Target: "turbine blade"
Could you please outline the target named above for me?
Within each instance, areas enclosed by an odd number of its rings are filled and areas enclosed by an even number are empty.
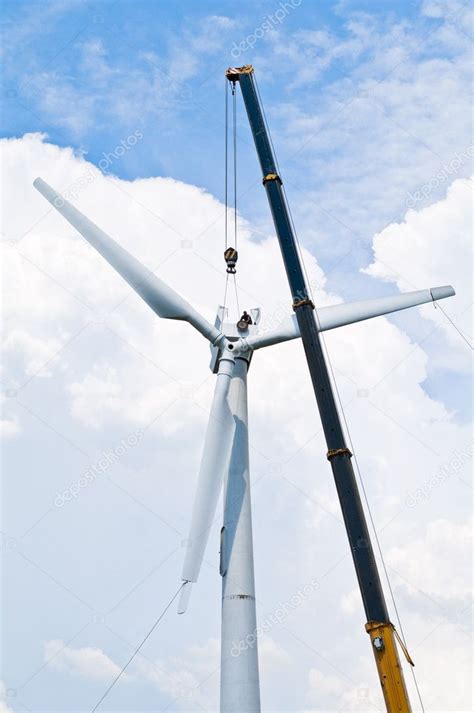
[[[182,573],[182,580],[188,583],[197,581],[210,532],[215,516],[218,501],[225,473],[228,468],[235,428],[235,424],[228,402],[228,392],[234,366],[233,362],[222,359],[220,363],[200,467],[186,552]],[[179,609],[180,613],[186,608],[190,587],[186,586],[183,591]]]
[[[254,350],[291,340],[300,337],[299,327],[297,322],[296,315],[293,314],[285,318],[278,326],[263,333],[249,336],[244,339],[247,347]]]
[[[452,296],[456,293],[451,285],[416,291],[380,298],[330,306],[318,310],[320,330],[324,331],[402,310],[422,304],[432,302]]]
[[[158,315],[163,318],[187,321],[191,324],[213,344],[222,334],[196,311],[191,305],[103,231],[85,216],[40,178],[36,178],[33,185],[53,206],[104,258],[126,281],[134,290],[151,308]]]
[[[192,583],[188,581],[185,581],[182,588],[178,605],[178,614],[184,614],[187,609],[190,597],[192,588]]]
[[[422,304],[437,301],[455,295],[455,289],[451,286],[442,286],[380,298],[350,303],[344,303],[321,308],[317,310],[318,330],[325,331],[405,309]],[[277,327],[261,335],[250,336],[245,339],[247,347],[254,350],[293,339],[298,338],[300,334],[296,316],[292,314]]]

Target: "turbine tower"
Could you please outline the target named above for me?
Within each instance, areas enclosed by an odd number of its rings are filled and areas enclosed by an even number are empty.
[[[256,617],[249,465],[247,398],[247,372],[254,352],[262,348],[300,337],[300,323],[294,315],[274,329],[261,335],[258,330],[259,309],[251,310],[253,324],[228,324],[226,309],[220,307],[213,326],[185,300],[61,196],[42,179],[37,177],[33,185],[125,280],[160,318],[186,321],[211,343],[211,369],[216,375],[216,385],[204,445],[182,575],[183,587],[178,611],[185,612],[193,583],[197,582],[210,531],[215,519],[218,500],[224,482],[224,523],[221,531],[220,572],[222,579],[221,677],[221,713],[260,713],[258,658],[256,640]],[[361,302],[326,307],[318,310],[318,330],[323,331],[454,295],[453,287],[435,288]]]

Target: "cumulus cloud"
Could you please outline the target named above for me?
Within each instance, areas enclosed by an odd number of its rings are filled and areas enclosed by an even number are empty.
[[[20,431],[20,427],[17,421],[13,420],[3,419],[0,422],[0,434],[2,438],[10,438],[14,437],[18,435]]]
[[[9,416],[10,411],[8,399],[4,395],[0,395],[0,410],[1,414],[0,425],[0,437],[3,439],[7,439],[15,437],[20,433],[21,429],[18,417],[14,415]],[[15,393],[13,390],[12,395]]]
[[[420,3],[419,15],[408,22],[383,13],[365,12],[347,2],[338,6],[344,30],[323,27],[269,34],[270,51],[261,45],[251,60],[258,69],[258,77],[269,85],[279,77],[277,98],[272,109],[271,126],[277,148],[285,152],[285,183],[297,199],[293,202],[297,226],[329,265],[342,272],[352,257],[365,263],[373,234],[400,217],[413,204],[411,195],[423,191],[420,208],[440,199],[451,181],[471,174],[473,152],[469,86],[471,79],[471,46],[468,28],[472,26],[472,7],[461,2],[439,3]],[[304,157],[304,180],[300,168]]]
[[[445,519],[440,519],[429,523],[421,537],[411,541],[409,545],[394,547],[388,552],[387,557],[390,566],[400,574],[404,586],[413,592],[424,592],[440,601],[453,600],[461,605],[464,600],[468,603],[471,591],[471,555],[473,544],[473,524],[472,519],[462,523],[454,523]],[[444,564],[442,569],[437,565],[441,560]]]
[[[60,639],[45,641],[44,648],[44,661],[48,663],[51,668],[55,670],[88,679],[111,681],[121,671],[120,667],[111,660],[101,649],[93,647],[80,647],[76,648],[67,645]],[[125,675],[121,677],[126,680],[127,676]]]
[[[13,713],[13,712],[12,708],[7,705],[4,699],[5,699],[6,693],[6,687],[4,682],[0,680],[0,713]]]
[[[166,470],[183,454],[200,451],[214,380],[208,371],[209,345],[187,325],[158,319],[30,185],[38,174],[61,192],[92,168],[81,154],[49,144],[42,135],[2,141],[2,155],[9,182],[5,186],[4,246],[7,281],[5,333],[10,355],[4,380],[41,410],[44,400],[35,394],[36,377],[23,387],[32,372],[48,374],[55,387],[49,402],[87,440],[100,433],[104,438],[113,427],[154,425],[154,440],[146,459]],[[388,318],[329,332],[325,337],[376,520],[382,531],[382,545],[400,568],[413,542],[426,571],[437,562],[439,579],[426,581],[435,598],[440,595],[451,557],[460,555],[467,502],[460,495],[458,477],[445,480],[414,508],[406,494],[424,485],[450,455],[469,442],[469,428],[424,389],[431,356]],[[251,418],[252,470],[258,476],[254,504],[260,552],[278,551],[279,571],[275,572],[273,557],[259,557],[256,586],[268,609],[292,595],[294,583],[311,572],[320,582],[316,605],[305,603],[285,622],[301,636],[320,637],[326,657],[351,670],[353,640],[331,637],[331,621],[321,621],[321,611],[335,608],[364,633],[361,606],[349,592],[356,586],[300,343],[292,343],[255,354],[249,378]],[[223,206],[204,190],[167,178],[127,181],[99,176],[74,196],[75,205],[182,294],[212,321],[225,286],[225,268],[222,260]],[[277,241],[270,234],[256,243],[250,223],[240,217],[238,282],[241,308],[262,307],[265,326],[272,326],[290,310],[288,290]],[[190,642],[181,656],[155,658],[159,665],[140,674],[171,697],[191,691],[202,701],[216,700],[218,643],[207,638]],[[49,641],[46,648],[57,671],[110,679],[118,666],[100,647],[64,648],[61,641]],[[320,684],[320,669],[310,677],[306,651],[293,656],[274,630],[271,644],[262,640],[261,659],[273,662],[267,674],[278,683],[278,671],[286,660],[314,691]],[[456,268],[455,280],[445,273],[452,263],[439,244],[431,253],[430,270],[412,276],[417,287],[453,281],[461,295],[470,283],[465,270]],[[341,300],[328,290],[326,276],[309,250],[302,251],[318,306]],[[420,640],[431,623],[412,590],[397,582],[407,612],[413,617]],[[167,484],[180,519],[189,518],[182,496],[194,487],[188,470],[181,480]],[[154,466],[126,485],[156,491]],[[424,246],[413,260],[407,244],[400,254],[408,269],[428,254]],[[374,665],[371,659],[357,670],[357,680],[366,681]],[[375,272],[369,290],[372,295],[387,275]],[[465,228],[456,232],[460,253],[465,256]],[[337,680],[325,679],[328,696],[336,695]],[[211,674],[208,692],[197,691],[200,680]],[[352,685],[343,687],[340,695],[355,695]],[[406,554],[397,554],[401,542],[407,542]],[[465,582],[456,580],[456,589],[465,593]],[[236,304],[230,303],[232,320],[237,316]],[[450,525],[440,525],[440,509]],[[260,568],[272,568],[259,578]],[[465,211],[463,200],[456,210]]]
[[[218,707],[217,688],[216,684],[218,677],[220,654],[220,642],[216,639],[208,639],[204,644],[188,646],[181,656],[170,656],[165,659],[156,660],[151,663],[143,660],[137,662],[137,667],[141,675],[154,684],[174,699],[178,699],[178,706],[188,710],[192,707],[214,708]]]
[[[41,379],[52,374],[47,365],[52,364],[55,356],[59,351],[63,342],[67,339],[67,335],[61,335],[64,340],[55,339],[50,339],[44,340],[34,337],[29,333],[23,330],[13,328],[9,333],[2,346],[2,350],[8,355],[8,352],[21,352],[25,357],[24,372],[25,376],[32,376],[38,374]]]
[[[105,122],[104,111],[108,117],[106,121],[121,126],[124,132],[136,127],[137,117],[135,106],[141,106],[141,122],[173,117],[191,100],[193,91],[191,82],[198,73],[203,61],[210,55],[221,50],[230,34],[239,24],[235,19],[222,15],[209,15],[191,29],[185,24],[184,36],[177,41],[173,35],[162,49],[167,58],[153,50],[144,50],[137,46],[132,64],[128,58],[123,65],[113,53],[113,47],[105,44],[102,37],[80,38],[69,47],[74,59],[74,69],[70,72],[62,74],[53,68],[38,62],[34,53],[29,59],[28,74],[22,77],[22,89],[28,102],[32,102],[51,124],[65,130],[77,139],[87,135],[92,125],[98,126]],[[8,43],[14,56],[14,49],[23,34],[15,27],[11,29],[13,37]],[[63,8],[49,9],[53,17],[50,22],[56,22],[66,7],[63,3]],[[18,70],[18,65],[12,66],[9,61],[6,65],[6,74]],[[24,17],[23,22],[28,28],[28,18]],[[75,72],[82,79],[76,81]]]
[[[262,676],[275,674],[278,670],[285,670],[291,660],[288,652],[284,647],[269,636],[265,634],[258,643],[259,666]]]
[[[152,662],[142,659],[136,662],[137,675],[151,682],[173,698],[178,700],[178,706],[187,710],[197,706],[202,706],[209,710],[218,709],[220,658],[220,643],[218,639],[211,638],[201,645],[188,645],[182,655],[157,659]],[[290,661],[288,651],[269,636],[264,636],[259,643],[259,668],[262,677],[278,674],[287,668]]]
[[[365,682],[355,685],[343,675],[336,675],[332,673],[324,673],[316,668],[311,668],[308,675],[307,699],[313,711],[321,710],[321,705],[325,703],[328,710],[334,709],[356,711],[382,710],[379,692]]]
[[[421,210],[412,209],[407,212],[402,223],[392,223],[374,236],[373,242],[374,260],[365,271],[370,275],[397,285],[402,292],[417,289],[422,285],[448,283],[453,285],[457,292],[455,298],[442,306],[454,320],[457,325],[472,342],[471,326],[473,297],[472,290],[472,245],[469,237],[472,231],[473,218],[472,211],[472,179],[458,179],[450,185],[445,198]],[[465,346],[449,324],[444,321],[445,337],[450,340],[451,346],[465,350]],[[440,316],[429,305],[421,307],[423,316],[439,324]]]
[[[342,687],[340,677],[332,675],[324,675],[319,669],[314,668],[309,671],[308,679],[309,689],[309,696],[310,702],[319,703],[322,695],[330,694],[333,695],[340,695]]]

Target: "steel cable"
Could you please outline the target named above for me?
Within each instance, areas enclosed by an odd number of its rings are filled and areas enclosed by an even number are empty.
[[[184,586],[185,582],[182,582],[178,589],[152,626],[151,628],[117,675],[105,692],[91,711],[91,713],[94,713],[118,681],[148,639],[156,628]]]

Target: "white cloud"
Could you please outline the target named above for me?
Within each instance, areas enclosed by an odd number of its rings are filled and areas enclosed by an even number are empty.
[[[290,656],[288,652],[284,647],[269,636],[265,635],[258,641],[258,654],[260,675],[264,677],[273,674],[277,674],[278,671],[286,670],[290,662]]]
[[[68,347],[46,366],[53,389],[48,406],[61,416],[69,409],[71,421],[85,443],[98,434],[105,438],[114,425],[144,425],[169,405],[165,418],[156,420],[152,449],[144,454],[154,465],[128,485],[132,488],[145,486],[156,492],[156,461],[164,472],[176,461],[176,452],[167,463],[167,450],[177,429],[186,435],[186,454],[200,450],[214,380],[207,370],[209,347],[188,325],[158,319],[44,201],[30,184],[38,174],[61,191],[87,171],[88,163],[69,149],[60,149],[31,134],[23,139],[2,141],[1,148],[9,182],[3,187],[8,212],[4,219],[5,262],[10,279],[5,325],[15,365],[5,373],[5,383],[22,384],[31,368],[32,346],[38,344],[45,360],[52,354],[47,345],[62,344],[72,334]],[[459,479],[451,478],[413,509],[406,505],[406,493],[424,483],[454,451],[469,442],[469,427],[459,423],[442,402],[431,398],[424,388],[430,356],[389,320],[382,318],[325,335],[377,524],[381,526],[384,551],[392,551],[399,567],[408,555],[397,554],[400,543],[414,543],[425,570],[434,565],[437,551],[439,579],[427,578],[434,597],[439,596],[451,559],[458,558],[467,502],[459,496]],[[263,477],[256,487],[254,509],[262,553],[278,547],[280,565],[276,572],[272,557],[261,557],[256,565],[272,567],[267,577],[257,577],[258,597],[263,596],[266,611],[293,594],[294,583],[311,573],[322,578],[313,602],[305,602],[284,624],[297,629],[299,637],[324,637],[324,656],[337,660],[343,670],[353,670],[352,650],[358,651],[359,641],[330,636],[331,621],[321,620],[321,613],[342,604],[345,618],[363,631],[360,604],[341,599],[355,584],[308,378],[301,345],[293,343],[255,354],[250,374],[252,468],[265,474],[263,463],[278,463],[286,480],[277,473]],[[79,208],[212,319],[224,286],[222,205],[204,190],[169,179],[157,178],[131,182],[100,176],[73,199]],[[268,325],[289,309],[288,290],[277,243],[272,237],[257,243],[252,241],[252,226],[241,219],[239,281],[242,307],[261,306]],[[138,667],[141,677],[157,684],[169,697],[193,695],[205,704],[215,699],[217,672],[204,692],[198,684],[218,666],[218,642],[195,634],[196,621],[186,631],[189,646],[177,657],[155,656],[159,670]],[[65,648],[50,664],[78,675],[109,677],[117,665],[99,647]],[[306,672],[308,650],[286,658],[288,647],[280,642],[275,629],[272,645],[262,641],[262,656],[272,663],[265,674],[278,684],[282,664]],[[318,305],[341,299],[327,291],[326,278],[313,255],[303,251]],[[184,479],[166,486],[176,497],[181,526],[190,514],[182,505],[182,491],[192,490],[194,480],[187,472]],[[412,590],[402,587],[407,612],[420,618],[419,632],[429,627],[429,619]],[[445,284],[443,267],[450,264],[440,245],[432,254],[431,271]],[[373,665],[367,644],[357,680],[369,680]],[[445,546],[436,537],[440,508],[453,530],[443,529]],[[453,281],[461,293],[469,279],[461,269]],[[29,401],[41,411],[43,400],[28,386]],[[345,553],[347,558],[334,574],[323,576]],[[417,277],[417,287],[432,285],[427,273]],[[466,234],[458,231],[459,249],[464,256]],[[57,641],[47,643],[52,656],[63,644]],[[340,695],[357,696],[349,685]],[[333,691],[338,683],[330,678],[325,685]],[[457,590],[466,585],[453,574]],[[440,701],[449,703],[449,686]],[[319,684],[318,673],[313,675],[314,691]],[[19,339],[8,336],[16,331],[24,335]],[[408,269],[412,255],[405,252]]]
[[[341,609],[344,613],[351,614],[357,611],[360,607],[360,603],[361,595],[359,589],[355,588],[346,594],[344,594],[341,600]]]
[[[451,3],[427,20],[428,10],[410,22],[382,13],[353,12],[351,3],[341,13],[342,28],[335,32],[325,29],[281,33],[273,38],[272,52],[262,45],[253,60],[261,80],[269,84],[279,79],[278,90],[279,104],[273,105],[271,124],[276,146],[285,154],[285,176],[287,187],[297,198],[294,202],[295,220],[301,234],[314,245],[329,265],[350,251],[345,260],[366,260],[360,249],[367,249],[373,234],[405,212],[412,194],[422,188],[447,165],[456,165],[456,157],[469,151],[472,147],[470,109],[471,46],[469,38],[472,12],[469,4]],[[470,175],[473,161],[469,157],[450,173],[450,180]],[[430,201],[439,200],[446,188],[446,182],[439,181],[430,194]],[[295,84],[305,88],[300,96],[295,89]],[[280,61],[275,72],[275,55]],[[306,169],[301,179],[302,160]]]
[[[50,366],[52,368],[54,359],[61,347],[63,342],[58,339],[40,339],[21,329],[14,328],[9,333],[2,345],[2,350],[7,354],[10,352],[19,352],[23,354],[25,362],[24,367],[24,375],[29,376],[38,375],[41,379],[51,374]],[[63,341],[67,340],[67,335],[61,335]]]
[[[199,73],[210,55],[221,50],[230,34],[239,25],[236,20],[226,16],[209,15],[191,28],[186,23],[178,41],[173,32],[158,51],[144,50],[138,44],[134,49],[132,63],[128,52],[124,65],[100,37],[76,40],[68,48],[73,58],[73,70],[62,73],[48,63],[43,67],[34,54],[30,60],[27,73],[20,82],[25,97],[50,124],[67,130],[76,139],[88,135],[90,127],[103,125],[105,120],[130,132],[130,127],[142,126],[145,121],[155,121],[165,116],[169,119],[179,111],[180,106],[189,102],[194,91],[191,82]],[[133,47],[132,40],[128,37],[126,46]],[[140,115],[137,119],[136,106],[140,106]]]
[[[11,438],[17,436],[20,432],[20,426],[18,422],[14,420],[2,419],[0,422],[0,435],[2,439],[6,439]]]
[[[75,648],[67,645],[60,639],[45,641],[44,650],[44,661],[48,663],[49,667],[55,670],[88,679],[111,681],[121,671],[120,667],[111,660],[101,649],[93,647],[85,647]],[[125,674],[121,677],[126,681],[127,675]]]
[[[116,371],[111,367],[104,367],[94,366],[93,373],[87,374],[82,383],[71,383],[68,388],[73,398],[71,410],[73,416],[87,425],[97,427],[106,418],[123,409],[123,404],[120,399],[121,386],[118,382]]]
[[[454,523],[443,518],[429,523],[421,537],[412,540],[404,546],[393,547],[387,554],[388,564],[401,575],[402,585],[413,593],[423,592],[441,602],[452,600],[461,605],[463,601],[469,602],[472,589],[471,574],[471,557],[473,546],[473,520],[462,523]],[[438,566],[443,561],[443,567]]]
[[[337,33],[320,26],[291,34],[298,19],[267,34],[253,54],[268,110],[266,82],[274,82],[279,98],[269,117],[278,150],[291,154],[306,145],[295,161],[282,161],[289,191],[304,187],[292,204],[301,237],[329,264],[350,248],[344,286],[363,292],[412,287],[390,274],[387,265],[418,287],[453,282],[459,295],[441,304],[465,331],[462,300],[469,292],[469,208],[458,180],[444,197],[450,181],[469,174],[466,160],[403,217],[412,193],[423,188],[470,146],[471,8],[458,0],[429,0],[408,22],[383,13],[353,13],[349,2],[337,4],[344,24]],[[4,144],[4,225],[5,249],[6,317],[5,383],[41,415],[46,411],[84,444],[115,442],[112,429],[146,424],[169,405],[140,454],[148,466],[130,474],[126,487],[180,527],[187,527],[195,470],[214,380],[207,370],[208,348],[188,326],[157,320],[61,218],[57,217],[30,185],[38,173],[61,190],[81,182],[90,165],[79,155],[31,136]],[[470,708],[470,646],[463,609],[469,587],[466,534],[470,492],[457,469],[433,488],[430,479],[470,442],[470,432],[442,402],[451,384],[442,383],[437,400],[430,396],[428,377],[440,367],[465,378],[467,350],[451,327],[440,330],[444,344],[435,350],[426,341],[420,346],[391,321],[380,319],[326,336],[383,548],[393,569],[393,583],[428,711]],[[267,609],[286,599],[309,572],[322,579],[317,593],[288,618],[287,626],[311,646],[290,650],[275,627],[273,644],[261,643],[268,707],[280,708],[290,680],[299,683],[288,706],[304,708],[307,687],[317,709],[324,691],[330,707],[367,708],[367,695],[383,708],[363,621],[362,609],[300,345],[289,344],[255,356],[249,379],[256,544],[257,595]],[[34,55],[26,58],[30,93],[22,98],[48,122],[93,141],[98,127],[136,127],[138,105],[158,162],[168,142],[170,119],[188,99],[207,98],[200,123],[215,110],[204,91],[217,80],[217,73],[199,90],[191,80],[205,67],[221,63],[225,40],[243,26],[231,18],[213,17],[192,28],[187,17],[173,42],[158,52],[137,50],[135,63],[120,60],[97,38],[68,47],[73,72],[39,71]],[[222,205],[203,190],[167,178],[127,182],[99,177],[74,198],[74,203],[199,307],[211,320],[222,291]],[[199,684],[218,663],[218,641],[199,625],[218,621],[218,597],[209,597],[204,580],[196,599],[202,615],[158,637],[156,659],[163,663],[152,682],[189,709],[189,688],[199,703],[217,705],[218,671],[203,692]],[[261,304],[267,323],[288,310],[288,293],[277,242],[251,243],[252,226],[242,222],[239,279],[246,305]],[[15,529],[34,497],[24,498],[24,488],[41,481],[41,493],[54,488],[45,466],[33,480],[22,458],[30,448],[36,465],[48,461],[48,450],[12,398],[3,402],[6,434],[17,435],[22,424],[25,438],[8,444],[21,463],[21,505],[11,507]],[[48,32],[71,6],[71,0],[61,0],[9,27],[7,42],[26,48],[42,23]],[[117,523],[109,492],[100,501],[100,524],[95,523],[89,492],[79,507],[92,539],[103,541],[105,516],[111,531]],[[120,658],[93,645],[73,650],[62,671],[77,671],[78,685],[85,686],[83,658],[95,659],[105,669]],[[126,591],[130,585],[130,562],[150,556],[134,524],[119,520],[131,547],[120,552]],[[316,260],[305,250],[305,260],[318,285],[317,304],[337,300]],[[416,335],[445,319],[430,306],[413,311]],[[37,528],[54,544],[66,535],[54,514]],[[372,281],[354,271],[370,259],[358,252],[371,246],[375,234]],[[156,603],[155,581],[148,601],[141,587],[131,617]],[[157,476],[172,470],[178,459],[184,476],[162,488]],[[361,684],[354,685],[312,657],[311,648]],[[62,578],[53,546],[41,553],[46,568]],[[82,535],[74,552],[79,572],[85,556]],[[178,505],[161,512],[157,491]],[[90,588],[101,599],[105,580],[98,575]],[[334,620],[341,612],[345,625],[334,637]],[[164,556],[164,542],[153,538],[156,556]],[[430,491],[412,507],[413,491]],[[36,620],[44,605],[35,596]],[[171,649],[182,653],[171,658],[159,652]],[[261,24],[257,9],[249,30]],[[64,348],[55,360],[48,361],[58,345]],[[39,367],[38,378],[21,387]],[[60,457],[59,469],[71,475]]]
[[[0,680],[0,713],[13,713],[13,709],[7,705],[4,699],[5,699],[6,693],[6,687],[4,682]]]
[[[375,711],[381,710],[380,694],[365,682],[355,685],[343,675],[337,675],[330,673],[324,673],[316,668],[311,668],[308,675],[307,690],[306,695],[308,703],[312,706],[311,710],[315,711],[322,710]]]
[[[472,631],[469,620],[471,613],[470,608],[460,613],[460,623],[451,623],[444,620],[432,622],[431,626],[424,631],[424,635],[419,638],[420,644],[411,652],[415,659],[416,666],[415,671],[419,682],[427,681],[421,690],[425,707],[425,710],[468,711],[472,708],[472,651],[467,651],[466,643],[472,644]],[[445,690],[444,665],[445,667],[449,658],[450,678],[452,687],[448,695]],[[440,650],[444,652],[444,656],[439,655]]]
[[[211,638],[201,645],[188,645],[181,656],[169,656],[164,659],[154,660],[152,664],[144,659],[137,660],[136,665],[137,674],[155,684],[164,692],[177,701],[178,706],[187,710],[201,706],[209,710],[218,710],[220,658],[220,643],[218,639]],[[287,670],[291,658],[285,648],[266,634],[258,643],[260,676],[264,678],[273,675],[281,675],[282,671]]]
[[[312,668],[309,672],[308,679],[309,690],[308,694],[309,702],[315,704],[319,703],[321,699],[321,695],[326,695],[328,694],[334,697],[338,697],[341,693],[343,686],[339,677],[329,674],[326,675],[316,668]]]
[[[218,674],[220,659],[220,642],[216,639],[208,639],[205,644],[188,646],[181,656],[170,656],[163,660],[155,660],[152,665],[143,660],[137,662],[137,668],[143,676],[156,685],[165,693],[177,701],[179,707],[189,711],[190,707],[217,708],[218,694]]]
[[[72,381],[66,388],[71,397],[71,413],[74,419],[88,427],[97,429],[113,421],[126,422],[131,426],[147,428],[159,414],[167,412],[167,419],[160,421],[160,430],[169,435],[180,429],[182,425],[182,417],[169,411],[170,406],[182,400],[199,398],[199,388],[191,382],[187,384],[185,379],[181,380],[171,377],[153,365],[144,365],[142,356],[131,353],[126,356],[126,372],[119,371],[110,363],[100,363],[94,365],[91,372],[87,373],[81,381]],[[149,383],[154,383],[154,389],[149,388]],[[136,377],[130,379],[132,372]]]
[[[7,439],[15,437],[20,433],[21,429],[20,423],[18,418],[12,411],[8,396],[7,397],[2,394],[0,397],[0,411],[1,415],[0,422],[0,439]],[[8,392],[8,394],[13,393],[11,394],[17,393],[14,391],[12,392]]]
[[[373,238],[374,260],[365,271],[370,275],[396,284],[402,292],[425,286],[433,286],[452,283],[457,292],[456,297],[441,305],[464,333],[472,341],[471,329],[473,296],[472,289],[472,245],[469,237],[472,231],[472,180],[460,179],[452,183],[445,198],[421,210],[409,210],[401,223],[391,223]],[[450,340],[451,346],[465,351],[465,346],[450,324],[428,305],[421,308],[423,316],[444,327],[446,338]],[[460,366],[457,359],[456,367]]]

